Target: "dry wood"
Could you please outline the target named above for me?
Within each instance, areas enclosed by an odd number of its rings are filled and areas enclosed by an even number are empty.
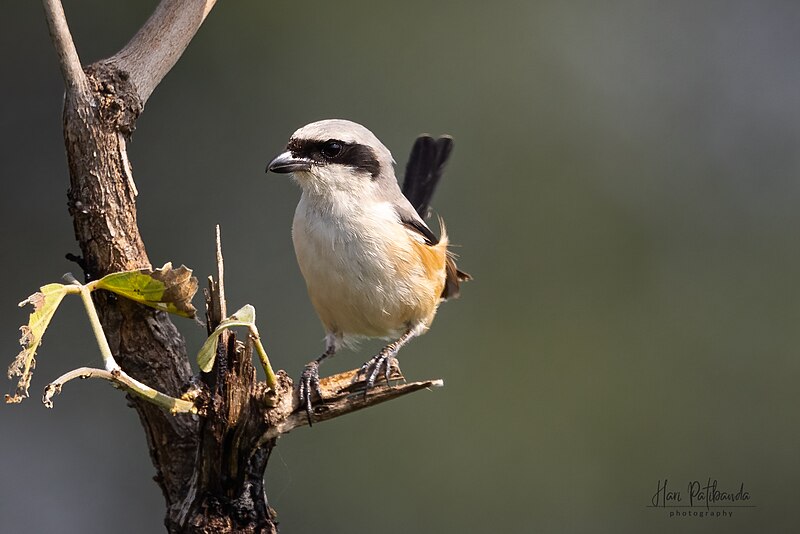
[[[365,395],[363,381],[355,382],[353,381],[358,370],[352,370],[320,379],[320,387],[324,400],[314,405],[314,424],[332,419],[421,390],[441,387],[445,384],[439,379],[405,383],[397,383],[403,380],[398,368],[393,367],[390,377],[391,383],[380,381]],[[309,424],[304,410],[300,408],[300,400],[296,393],[291,398],[292,404],[279,406],[269,416],[272,422],[262,437],[263,442]]]

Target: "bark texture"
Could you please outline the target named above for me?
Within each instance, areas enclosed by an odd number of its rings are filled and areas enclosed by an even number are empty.
[[[102,63],[86,68],[89,92],[68,91],[65,99],[64,134],[70,175],[69,206],[86,276],[93,279],[113,272],[151,267],[137,224],[135,190],[125,145],[143,106],[126,74]],[[167,314],[105,294],[96,298],[99,313],[112,350],[120,364],[131,376],[173,396],[179,396],[182,387],[189,382],[191,375],[183,339]],[[139,398],[129,397],[141,420],[156,470],[155,478],[164,493],[169,514],[174,514],[192,474],[198,440],[198,418],[187,415],[173,416]]]
[[[183,503],[177,515],[175,524],[168,525],[170,532],[237,533],[278,533],[274,510],[269,507],[264,489],[264,476],[269,456],[278,439],[260,441],[268,425],[267,413],[276,405],[278,398],[292,398],[292,383],[285,375],[281,376],[278,391],[272,391],[263,383],[258,382],[253,364],[253,345],[248,340],[247,344],[237,341],[230,329],[221,333],[214,366],[210,372],[201,374],[204,396],[200,401],[203,407],[194,475],[185,490]],[[209,288],[206,294],[207,323],[209,335],[225,316],[223,265],[218,233],[217,252],[218,275],[216,280],[209,278]]]

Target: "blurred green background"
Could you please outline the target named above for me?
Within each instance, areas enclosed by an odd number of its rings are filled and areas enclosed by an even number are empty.
[[[286,533],[598,532],[797,532],[800,491],[800,357],[800,209],[800,4],[789,2],[306,2],[220,1],[184,56],[150,99],[129,149],[138,188],[140,225],[153,263],[185,263],[203,278],[213,270],[213,225],[222,224],[229,306],[253,303],[272,363],[296,376],[306,361],[320,353],[323,335],[294,260],[289,228],[299,189],[283,176],[264,175],[265,165],[298,126],[321,118],[346,117],[368,126],[392,150],[401,170],[416,134],[453,134],[457,148],[433,205],[446,220],[464,268],[475,276],[460,300],[443,305],[430,333],[401,351],[401,365],[408,379],[443,377],[447,386],[283,437],[266,472],[268,492]],[[44,384],[70,368],[101,362],[81,307],[75,298],[60,309],[43,343],[28,402],[0,409],[0,532],[123,533],[161,532],[164,509],[138,419],[121,394],[101,382],[75,382],[47,410],[37,401]],[[78,252],[66,206],[67,175],[60,122],[63,86],[38,2],[11,2],[0,21],[3,82],[0,86],[0,207],[4,284],[0,299],[0,346],[6,366],[17,352],[18,327],[28,316],[15,305],[39,286],[77,269],[63,254]],[[65,5],[83,63],[107,57],[123,45],[154,8],[156,1],[86,0]],[[690,480],[710,478],[735,491],[743,482],[757,508],[737,509],[731,518],[669,518],[666,510],[646,509],[660,479],[682,491]],[[342,353],[323,370],[330,373],[360,365],[378,345],[367,342],[358,354]],[[193,353],[203,340],[202,328],[177,318]]]

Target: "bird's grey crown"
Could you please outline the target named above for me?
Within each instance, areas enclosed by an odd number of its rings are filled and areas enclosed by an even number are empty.
[[[324,141],[335,139],[351,144],[359,144],[374,148],[379,159],[394,163],[391,153],[369,129],[357,123],[342,119],[327,119],[308,124],[299,129],[292,134],[291,139]]]

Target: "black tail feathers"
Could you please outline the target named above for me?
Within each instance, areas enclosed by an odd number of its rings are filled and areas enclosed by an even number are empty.
[[[429,214],[429,205],[436,187],[443,174],[444,168],[453,149],[453,139],[449,136],[443,136],[436,139],[428,135],[421,135],[415,140],[407,165],[402,188],[402,192],[411,203],[421,217],[425,219]]]

